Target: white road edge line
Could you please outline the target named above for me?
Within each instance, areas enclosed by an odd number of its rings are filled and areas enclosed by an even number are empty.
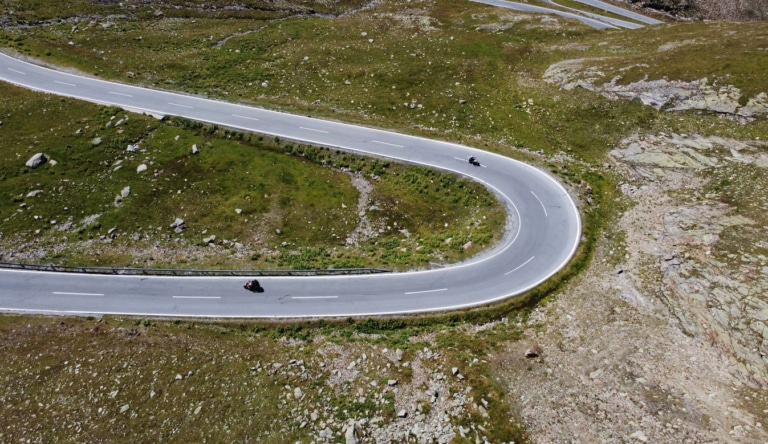
[[[540,203],[545,215],[545,217],[548,217],[548,214],[546,208],[544,204],[538,196],[537,196],[532,190],[531,193],[539,202]]]
[[[54,81],[54,83],[70,86],[74,87],[76,86],[75,84],[67,83],[59,81]]]
[[[110,91],[109,90],[109,94],[117,95],[119,96],[130,97],[134,97],[131,95],[126,94]]]
[[[336,299],[339,297],[337,296],[293,296],[292,299]]]
[[[221,297],[219,296],[172,296],[172,298],[179,299],[221,299]]]
[[[86,296],[104,296],[104,294],[90,293],[85,293],[65,292],[53,292],[53,294],[60,295],[65,295]]]
[[[536,257],[534,256],[533,256],[530,258],[522,264],[517,267],[514,269],[506,273],[505,272],[505,276],[510,274],[518,270],[526,265],[530,262]]]
[[[9,70],[16,73],[24,75],[25,75],[27,74],[21,71],[16,70],[12,68],[8,68],[8,70]]]
[[[404,148],[404,146],[390,143],[380,141],[376,140],[372,140],[373,143],[377,143],[379,144],[386,145],[399,148]]]
[[[437,292],[447,291],[448,289],[446,288],[444,288],[442,289],[426,290],[422,291],[408,292],[404,293],[407,295],[418,294],[428,293]]]
[[[169,102],[168,104],[174,106],[176,106],[189,109],[195,109],[191,106],[183,105]]]
[[[257,121],[260,119],[256,118],[250,117],[234,114],[231,115],[234,117],[251,120]]]
[[[328,134],[329,132],[327,131],[316,129],[304,127],[298,127],[301,129],[318,132]]]

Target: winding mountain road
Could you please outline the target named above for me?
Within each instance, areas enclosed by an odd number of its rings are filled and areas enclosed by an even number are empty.
[[[339,317],[412,313],[449,310],[486,304],[520,294],[539,285],[563,267],[574,254],[581,236],[579,212],[565,189],[549,175],[533,167],[509,158],[460,145],[346,124],[126,85],[73,75],[30,64],[0,53],[0,80],[35,90],[157,115],[174,115],[259,133],[427,166],[469,177],[486,185],[498,195],[508,211],[506,234],[498,246],[466,262],[432,270],[359,276],[281,277],[259,277],[265,293],[253,294],[243,289],[245,278],[225,277],[171,277],[115,276],[0,270],[0,311],[66,314],[120,314],[148,316],[230,318]],[[465,160],[472,154],[484,165],[475,168]]]

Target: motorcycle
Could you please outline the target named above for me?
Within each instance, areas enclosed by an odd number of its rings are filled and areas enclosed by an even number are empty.
[[[471,165],[476,166],[476,167],[481,166],[479,162],[474,156],[470,156],[468,160],[468,161]]]
[[[247,282],[244,286],[245,289],[255,293],[260,293],[264,292],[264,288],[260,286],[259,282],[256,280],[252,280]]]

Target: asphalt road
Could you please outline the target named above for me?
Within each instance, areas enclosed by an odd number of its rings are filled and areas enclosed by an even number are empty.
[[[597,0],[574,0],[577,2],[591,6],[609,12],[651,25],[658,25],[664,23],[660,21],[632,11]]]
[[[471,0],[473,1],[503,8],[526,12],[556,15],[566,18],[578,20],[588,25],[598,29],[618,28],[637,29],[644,26],[639,24],[588,12],[573,8],[566,7],[558,4],[557,0],[541,0],[545,3],[565,9],[573,12],[566,11],[510,1],[504,0]],[[577,2],[648,24],[652,25],[661,24],[662,22],[631,11],[596,0],[576,0]]]
[[[86,275],[0,270],[0,311],[69,314],[128,314],[145,316],[198,317],[341,317],[440,311],[480,305],[517,295],[537,286],[565,266],[575,252],[581,237],[579,212],[565,189],[549,175],[531,166],[505,157],[464,146],[385,131],[125,85],[53,71],[0,54],[0,80],[41,91],[158,115],[175,115],[254,132],[432,167],[466,176],[486,185],[498,195],[506,207],[508,214],[506,234],[498,246],[467,262],[433,270],[365,276],[269,277],[258,278],[266,292],[255,295],[243,289],[246,278],[220,277],[154,277]],[[465,160],[471,155],[476,156],[483,166],[475,168]]]

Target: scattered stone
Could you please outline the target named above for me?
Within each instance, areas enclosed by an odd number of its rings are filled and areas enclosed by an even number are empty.
[[[405,418],[408,416],[408,412],[404,409],[403,409],[399,411],[397,415],[398,418]]]
[[[387,381],[388,386],[396,386],[398,383],[398,381],[393,379],[391,379]]]
[[[191,149],[191,153],[193,154],[197,154],[199,153],[199,149],[196,144],[193,144]]]
[[[303,397],[303,393],[301,389],[302,388],[296,387],[294,390],[294,398],[296,399],[300,399]]]
[[[403,352],[402,350],[398,348],[395,352],[396,360],[398,361],[402,361],[403,357]]]
[[[211,244],[215,241],[216,237],[215,235],[212,235],[208,237],[203,239],[203,242],[207,244]]]
[[[542,351],[539,346],[534,346],[528,349],[527,349],[525,353],[525,357],[529,359],[537,358],[541,355]]]
[[[123,405],[120,410],[120,413],[124,413],[125,412],[130,408],[128,404],[124,405]]]
[[[630,435],[630,438],[643,443],[648,442],[648,438],[646,437],[642,431],[636,431]]]
[[[126,148],[126,151],[130,153],[133,153],[137,151],[139,147],[138,144],[128,144]]]
[[[240,215],[240,213],[241,215],[243,210],[239,208],[238,208],[236,209],[235,210],[236,214]]]
[[[129,186],[125,186],[121,191],[120,195],[123,199],[127,198],[130,195],[131,191],[131,187]]]
[[[97,137],[93,139],[92,139],[91,143],[93,146],[97,146],[101,144],[102,143],[102,139],[101,137]]]
[[[146,171],[148,168],[146,164],[142,164],[137,167],[137,173],[140,173]]]
[[[175,377],[175,380],[178,381],[183,379],[183,376],[181,374],[177,374]]]
[[[26,162],[26,166],[30,168],[35,169],[44,164],[50,159],[43,153],[38,153],[33,156]]]
[[[42,190],[34,190],[30,192],[25,196],[28,197],[34,197],[38,195],[39,194],[45,192]]]

